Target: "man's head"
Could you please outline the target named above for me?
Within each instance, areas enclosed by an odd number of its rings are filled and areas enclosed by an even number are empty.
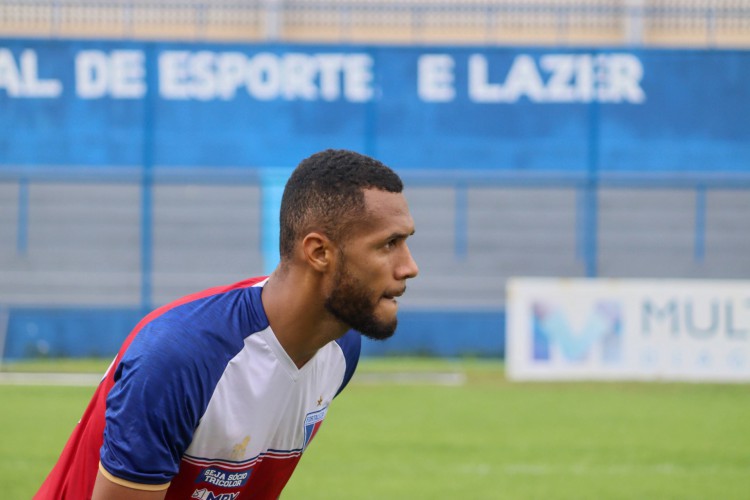
[[[400,193],[403,188],[402,181],[397,174],[377,160],[351,151],[331,149],[314,154],[302,161],[296,168],[287,182],[282,199],[280,214],[280,254],[282,262],[291,257],[296,243],[305,235],[312,231],[319,231],[335,242],[340,242],[352,223],[356,222],[364,214],[365,208],[364,190],[372,188],[393,193]]]
[[[322,298],[325,309],[333,318],[373,339],[389,338],[396,329],[397,297],[404,293],[407,279],[416,276],[418,270],[405,241],[414,231],[414,224],[402,191],[403,186],[399,177],[390,169],[374,159],[348,151],[329,150],[312,156],[301,163],[288,181],[282,201],[281,218],[281,250],[282,264],[301,258],[320,277]]]

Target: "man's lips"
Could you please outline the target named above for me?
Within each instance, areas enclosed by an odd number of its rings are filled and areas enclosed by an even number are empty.
[[[384,294],[383,293],[383,298],[394,300],[398,297],[402,296],[405,292],[405,288],[402,289],[394,292],[388,292]]]

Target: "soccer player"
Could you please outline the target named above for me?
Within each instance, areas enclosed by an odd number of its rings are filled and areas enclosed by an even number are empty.
[[[360,351],[360,333],[374,339],[386,339],[394,333],[397,320],[397,298],[404,293],[407,279],[417,276],[418,269],[405,241],[415,230],[399,177],[391,169],[371,158],[345,150],[325,150],[302,161],[288,180],[283,194],[280,217],[280,264],[271,275],[204,291],[175,301],[148,314],[129,335],[95,393],[51,473],[34,498],[50,500],[95,498],[108,500],[199,499],[277,499],[303,453],[318,430],[334,397],[346,386],[356,368]]]

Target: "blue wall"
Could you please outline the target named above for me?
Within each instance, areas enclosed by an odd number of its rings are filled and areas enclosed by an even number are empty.
[[[216,44],[0,39],[0,144],[0,165],[133,165],[290,167],[312,152],[329,147],[349,148],[371,154],[396,168],[551,170],[588,170],[594,154],[598,170],[736,171],[749,168],[750,154],[750,51],[501,48],[497,47],[406,47]]]
[[[10,312],[4,358],[11,360],[38,357],[87,357],[114,356],[124,339],[145,313],[138,309],[106,309],[74,308],[70,309],[12,308]],[[480,312],[402,311],[399,316],[399,327],[394,337],[386,342],[364,341],[363,346],[363,355],[375,356],[400,354],[446,356],[504,356],[504,312]]]
[[[80,308],[51,309],[47,308],[13,308],[9,309],[8,328],[4,357],[9,360],[37,357],[90,357],[113,356],[131,329],[135,327],[141,316],[141,311],[137,309],[102,309]]]

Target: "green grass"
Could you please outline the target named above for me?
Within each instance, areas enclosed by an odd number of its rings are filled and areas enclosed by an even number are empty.
[[[61,387],[0,385],[0,427],[2,434],[0,440],[0,484],[3,485],[3,498],[23,500],[30,498],[44,479],[59,455],[70,433],[83,412],[88,401],[94,391],[94,387]]]
[[[458,387],[354,382],[332,405],[325,422],[285,490],[283,498],[326,499],[671,499],[747,499],[750,486],[750,388],[746,385],[631,383],[511,383],[505,380],[501,364],[479,361],[399,360],[362,361],[359,373],[389,373],[401,371],[449,371],[466,373],[466,384]],[[4,484],[5,498],[28,499],[51,467],[94,388],[0,386],[0,429],[0,484]],[[96,371],[102,372],[109,362],[102,362]]]
[[[72,359],[67,358],[63,359],[40,359],[24,361],[10,362],[6,362],[0,365],[0,372],[45,373],[96,373],[103,374],[111,363],[113,358],[94,358]]]

